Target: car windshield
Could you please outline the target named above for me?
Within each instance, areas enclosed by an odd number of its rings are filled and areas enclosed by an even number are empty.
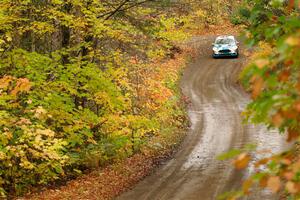
[[[216,44],[234,44],[234,40],[231,38],[220,38],[222,39],[217,39],[215,43]]]

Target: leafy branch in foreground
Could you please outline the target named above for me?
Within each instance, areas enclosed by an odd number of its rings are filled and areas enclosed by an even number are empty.
[[[266,125],[271,129],[277,129],[283,134],[287,134],[287,141],[292,143],[290,149],[282,153],[270,156],[263,156],[264,158],[254,163],[255,171],[245,182],[242,191],[231,196],[232,199],[236,199],[244,195],[251,195],[251,187],[258,185],[263,188],[267,188],[273,192],[279,194],[288,199],[300,199],[300,156],[299,152],[300,130],[300,18],[299,7],[296,1],[257,0],[255,1],[245,1],[246,9],[244,6],[241,18],[244,22],[247,29],[245,34],[250,45],[257,45],[257,49],[252,62],[242,73],[242,79],[244,86],[252,92],[253,101],[248,107],[244,114],[249,121],[256,123],[262,123]],[[245,161],[239,157],[236,162]]]

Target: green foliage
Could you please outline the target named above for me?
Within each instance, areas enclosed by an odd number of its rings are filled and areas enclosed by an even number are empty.
[[[172,49],[175,43],[188,38],[184,31],[192,21],[188,15],[179,17],[166,11],[174,4],[168,1],[155,2],[139,1],[69,1],[54,0],[48,1],[22,1],[1,0],[0,5],[0,148],[0,195],[19,194],[25,191],[31,185],[45,184],[72,175],[80,174],[82,169],[102,166],[131,155],[136,152],[165,130],[182,128],[185,119],[180,103],[179,93],[175,85],[179,78],[179,71],[184,62],[160,64],[170,55],[174,56]]]
[[[292,0],[288,1],[271,1],[258,0],[254,1],[245,1],[248,5],[247,9],[241,13],[244,20],[243,23],[248,27],[245,34],[249,45],[256,45],[257,49],[252,61],[242,74],[242,81],[245,87],[251,91],[253,100],[248,107],[245,114],[248,120],[257,123],[262,123],[266,125],[270,128],[275,128],[286,134],[288,142],[297,142],[291,144],[291,148],[283,153],[262,159],[256,163],[257,173],[253,174],[244,184],[243,195],[249,195],[249,189],[255,182],[259,183],[262,188],[266,187],[275,193],[284,192],[287,199],[299,199],[300,195],[299,181],[298,177],[300,169],[299,163],[300,159],[298,141],[299,143],[300,129],[300,78],[299,68],[300,60],[300,31],[299,8],[297,2]]]
[[[216,25],[221,24],[228,21],[228,19],[233,19],[234,14],[237,18],[236,14],[237,12],[236,8],[241,4],[241,0],[204,0],[202,1],[191,1],[185,6],[187,10],[188,9],[193,10],[193,19],[196,26],[208,28],[209,25]]]
[[[238,149],[234,149],[230,150],[230,151],[218,156],[219,161],[220,160],[224,160],[231,159],[241,154],[242,151]]]
[[[289,128],[298,129],[298,125],[297,118],[298,114],[295,106],[299,97],[299,92],[297,87],[299,74],[299,69],[298,65],[299,61],[298,39],[299,35],[297,31],[299,28],[299,20],[297,12],[289,11],[283,7],[279,7],[278,1],[273,8],[269,6],[263,7],[259,4],[253,8],[253,13],[261,13],[265,12],[264,16],[269,18],[261,21],[262,15],[252,15],[249,30],[250,35],[248,40],[249,44],[254,44],[260,41],[264,41],[265,48],[261,45],[261,55],[256,56],[257,58],[243,73],[245,87],[251,87],[255,101],[249,106],[248,113],[252,115],[252,119],[256,122],[264,122],[271,126],[280,128],[281,130],[285,130]],[[252,21],[257,22],[252,24]],[[252,83],[250,86],[248,83]]]
[[[63,168],[68,161],[68,157],[64,152],[67,142],[62,139],[56,137],[56,133],[45,126],[45,122],[51,118],[46,111],[40,106],[33,109],[29,106],[32,102],[27,99],[28,94],[26,94],[30,89],[31,85],[28,79],[17,79],[10,76],[6,76],[0,80],[1,93],[0,98],[1,105],[0,118],[1,135],[0,138],[0,158],[1,162],[0,169],[0,179],[2,191],[2,196],[9,185],[14,185],[13,192],[19,192],[25,188],[28,184],[42,184],[56,179],[63,174]]]
[[[249,18],[251,14],[249,9],[246,8],[249,7],[245,4],[239,7],[238,8],[238,9],[234,11],[230,17],[230,20],[232,24],[237,25],[243,24],[247,23],[247,21]]]

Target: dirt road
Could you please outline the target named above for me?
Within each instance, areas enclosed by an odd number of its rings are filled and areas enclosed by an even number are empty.
[[[260,126],[246,125],[242,124],[241,112],[245,106],[249,101],[249,97],[236,83],[237,75],[246,58],[242,54],[239,59],[211,59],[211,47],[214,37],[199,37],[191,41],[190,45],[196,45],[200,52],[197,58],[185,71],[182,81],[182,88],[184,93],[190,98],[192,103],[189,109],[189,114],[192,125],[190,131],[181,148],[177,153],[174,158],[161,167],[152,175],[146,178],[130,191],[122,195],[118,200],[212,200],[217,199],[218,195],[223,193],[240,187],[242,179],[252,170],[250,166],[246,172],[241,172],[233,169],[230,163],[216,160],[216,156],[233,148],[239,148],[246,144],[253,143],[257,143],[259,149],[270,149],[273,151],[279,151],[285,146],[282,138],[275,132],[271,132]],[[253,196],[244,199],[258,200],[263,199],[278,199],[266,192],[254,192]]]

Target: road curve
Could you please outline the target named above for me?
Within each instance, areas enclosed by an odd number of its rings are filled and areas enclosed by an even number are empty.
[[[233,148],[241,148],[244,144],[254,143],[258,144],[258,148],[278,151],[284,148],[284,139],[274,132],[271,132],[260,126],[246,125],[242,124],[241,112],[249,101],[249,97],[236,83],[237,75],[246,58],[242,54],[239,59],[212,59],[210,53],[211,44],[214,38],[211,36],[202,37],[194,38],[189,45],[195,45],[199,50],[199,54],[186,70],[182,79],[182,90],[191,100],[191,105],[189,109],[189,114],[191,122],[191,128],[187,136],[180,149],[172,159],[162,166],[153,174],[142,181],[131,190],[117,198],[119,200],[213,200],[226,191],[230,191],[239,188],[243,179],[252,170],[251,167],[244,172],[233,169],[229,161],[225,162],[216,160],[216,156]],[[249,200],[270,199],[278,199],[265,192],[256,192],[250,197],[244,198]]]

